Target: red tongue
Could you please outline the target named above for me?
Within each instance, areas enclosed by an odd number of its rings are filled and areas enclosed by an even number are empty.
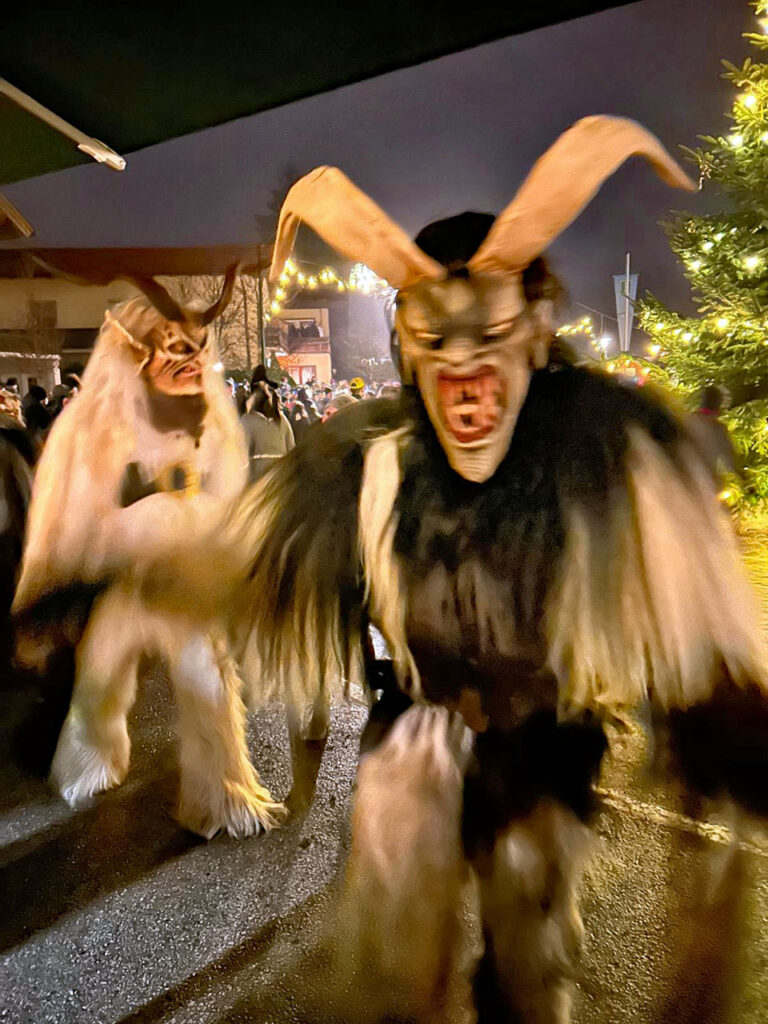
[[[438,378],[438,387],[443,421],[450,432],[460,443],[478,440],[488,435],[495,427],[499,419],[501,384],[496,371],[485,369],[474,375],[459,378],[441,374]]]

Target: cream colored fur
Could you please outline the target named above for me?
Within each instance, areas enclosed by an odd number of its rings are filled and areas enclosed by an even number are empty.
[[[308,706],[330,701],[330,692],[336,685],[349,683],[343,678],[345,662],[350,662],[352,678],[362,678],[359,644],[356,637],[343,638],[337,628],[332,629],[329,636],[320,635],[317,624],[316,599],[311,579],[297,579],[291,611],[282,634],[278,664],[268,664],[263,655],[261,640],[262,629],[272,633],[271,609],[264,607],[258,576],[247,578],[247,567],[256,566],[267,573],[280,575],[291,550],[292,538],[286,543],[278,565],[263,566],[260,544],[282,513],[281,495],[271,486],[272,472],[268,472],[236,503],[218,539],[225,563],[232,566],[230,589],[227,601],[234,608],[233,629],[238,638],[239,658],[254,697],[258,702],[273,698],[288,701],[301,715]],[[327,653],[324,659],[319,654],[322,649]],[[332,620],[338,624],[338,614]]]
[[[146,389],[128,333],[140,337],[163,320],[144,298],[132,299],[107,317],[83,378],[82,389],[57,420],[44,449],[34,484],[21,578],[14,605],[20,611],[46,591],[76,581],[102,578],[107,571],[124,570],[124,585],[116,585],[96,603],[76,655],[76,677],[73,698],[52,765],[52,776],[65,799],[74,806],[121,782],[128,769],[130,748],[126,718],[135,697],[137,667],[143,651],[165,657],[177,698],[181,775],[179,821],[207,838],[222,829],[238,837],[275,825],[282,810],[262,787],[248,757],[240,680],[221,634],[181,614],[142,603],[130,577],[135,563],[177,548],[194,548],[198,555],[220,531],[227,503],[241,491],[247,477],[247,456],[237,413],[219,375],[212,370],[216,352],[211,350],[203,375],[206,410],[199,446],[186,431],[162,433],[151,426]],[[202,491],[191,498],[161,492],[123,509],[119,505],[119,491],[126,464],[138,461],[151,476],[175,462],[191,464],[200,475]],[[217,565],[209,561],[202,568],[209,582],[216,577]],[[194,601],[196,595],[186,590],[186,601]]]
[[[104,517],[119,510],[119,488],[126,465],[133,460],[141,461],[150,471],[159,470],[176,458],[194,463],[202,475],[204,492],[229,501],[241,491],[247,479],[247,453],[236,411],[220,377],[211,369],[216,357],[212,351],[204,372],[204,388],[207,407],[199,449],[191,438],[182,441],[157,431],[150,425],[145,384],[138,372],[137,358],[116,321],[108,318],[104,324],[85,372],[81,390],[58,417],[49,436],[35,474],[20,581],[15,600],[17,610],[29,606],[42,591],[74,579],[92,578],[98,574],[106,549],[98,542]],[[162,320],[144,299],[133,299],[113,312],[129,329],[146,328]]]
[[[459,899],[464,873],[460,836],[462,776],[468,730],[445,710],[415,705],[398,719],[383,742],[360,760],[352,822],[352,842],[337,930],[343,961],[368,975],[377,973],[385,1005],[370,1012],[397,1011],[404,1015],[431,1012],[441,1021],[440,1011],[458,928]]]
[[[551,665],[558,677],[564,703],[581,706],[640,704],[649,693],[665,708],[688,706],[711,695],[723,662],[736,683],[753,679],[766,686],[766,657],[755,601],[747,583],[734,536],[724,511],[719,507],[712,483],[693,452],[680,451],[689,468],[684,474],[645,433],[637,429],[631,433],[628,461],[629,499],[600,521],[589,519],[584,511],[572,508],[568,516],[568,538],[560,586],[550,609],[548,628]]]
[[[242,838],[278,825],[284,816],[284,809],[260,783],[258,776],[250,761],[245,740],[245,708],[241,695],[242,683],[235,665],[222,638],[212,640],[204,635],[192,633],[187,641],[176,648],[170,662],[170,673],[177,698],[181,773],[178,821],[192,831],[209,838],[223,829],[233,836]]]
[[[262,786],[249,759],[245,737],[245,710],[241,697],[241,681],[222,638],[213,638],[174,617],[148,613],[131,592],[116,587],[96,604],[77,654],[77,673],[72,701],[54,759],[51,773],[63,797],[74,807],[87,802],[91,797],[122,782],[129,767],[130,746],[126,719],[135,698],[137,666],[142,653],[163,654],[168,660],[169,673],[178,704],[178,734],[181,775],[178,819],[185,827],[208,838],[222,830],[241,838],[275,826],[282,816],[282,809]]]
[[[527,1024],[567,1024],[570,1018],[571,996],[569,982],[584,933],[577,905],[576,889],[591,845],[591,833],[570,811],[549,800],[541,800],[527,818],[513,823],[499,836],[490,855],[478,864],[483,925],[493,944],[497,983],[501,986],[506,1004]]]
[[[394,507],[401,484],[400,454],[409,437],[408,427],[381,436],[370,443],[365,456],[359,507],[360,548],[371,618],[384,637],[390,649],[397,674],[402,686],[415,696],[420,692],[419,673],[407,643],[405,616],[407,608],[404,598],[405,589],[401,569],[394,551],[394,540],[399,519]]]

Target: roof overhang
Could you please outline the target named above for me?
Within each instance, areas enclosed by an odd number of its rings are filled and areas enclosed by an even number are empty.
[[[240,263],[243,267],[243,273],[252,274],[268,270],[271,257],[271,246],[218,245],[201,247],[172,248],[0,248],[0,278],[24,278],[37,277],[66,278],[80,284],[106,285],[117,278],[139,276],[178,276],[223,275],[229,267]]]
[[[206,0],[130,5],[114,0],[82,0],[76,5],[40,0],[6,5],[0,20],[0,67],[7,82],[27,96],[23,104],[0,92],[0,185],[82,163],[92,157],[117,167],[121,154],[388,72],[506,37],[629,3],[634,0],[535,0],[513,3],[486,0],[450,5],[441,0],[391,0],[385,5],[356,4],[332,5],[303,0],[286,5],[233,0],[216,9]]]

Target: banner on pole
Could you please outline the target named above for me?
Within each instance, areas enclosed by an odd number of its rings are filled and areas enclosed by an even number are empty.
[[[639,274],[624,274],[613,275],[620,343],[620,351],[629,351],[634,317],[634,304],[637,294],[638,280]]]

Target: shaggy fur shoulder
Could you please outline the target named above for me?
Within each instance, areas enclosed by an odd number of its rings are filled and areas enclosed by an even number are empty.
[[[484,484],[469,483],[453,472],[426,420],[426,413],[414,395],[414,430],[402,454],[402,480],[393,513],[397,521],[393,553],[411,587],[440,565],[462,615],[478,616],[478,609],[491,607],[489,636],[512,628],[524,642],[542,650],[557,680],[562,704],[580,706],[636,704],[651,694],[665,706],[685,706],[710,694],[725,673],[738,680],[763,680],[765,661],[756,612],[728,518],[717,502],[714,482],[685,426],[653,392],[632,390],[601,374],[556,363],[534,375],[507,455],[494,476]]]
[[[277,691],[300,700],[324,688],[328,676],[350,678],[359,659],[365,590],[360,568],[358,513],[366,448],[376,439],[400,428],[404,418],[399,402],[383,399],[345,408],[324,424],[312,425],[298,445],[237,502],[226,534],[238,552],[237,563],[247,567],[247,582],[241,598],[241,629],[246,639],[248,676],[259,681],[261,692]]]

